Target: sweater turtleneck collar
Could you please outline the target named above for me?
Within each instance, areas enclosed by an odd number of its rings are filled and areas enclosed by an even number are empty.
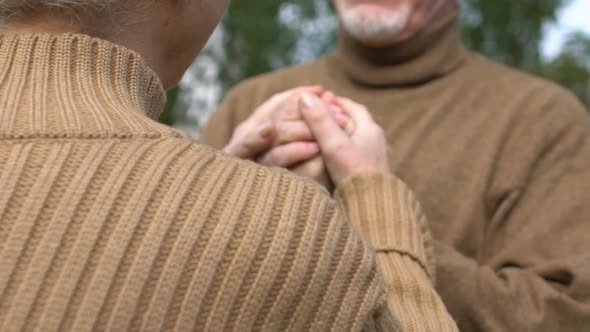
[[[377,87],[400,86],[409,86],[424,83],[446,74],[456,68],[463,60],[466,53],[461,41],[460,30],[458,21],[459,11],[455,10],[429,29],[424,30],[408,40],[385,48],[371,48],[361,45],[341,28],[340,35],[340,49],[335,58],[336,62],[351,80],[358,84]]]
[[[7,33],[0,35],[0,137],[28,137],[33,136],[66,137],[72,136],[99,137],[159,136],[172,133],[173,129],[162,126],[155,122],[162,110],[165,102],[165,93],[157,76],[144,62],[137,53],[107,41],[80,34],[21,34]]]

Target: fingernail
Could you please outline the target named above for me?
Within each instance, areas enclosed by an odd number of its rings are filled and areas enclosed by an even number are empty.
[[[301,99],[303,103],[306,107],[311,108],[317,106],[319,103],[319,99],[315,96],[311,94],[307,93],[303,93],[301,96]]]
[[[348,120],[344,115],[336,114],[335,117],[335,119],[337,123],[340,127],[344,129],[348,124]]]
[[[259,127],[258,131],[259,135],[263,138],[268,138],[271,134],[273,129],[273,125],[272,122],[269,121]]]

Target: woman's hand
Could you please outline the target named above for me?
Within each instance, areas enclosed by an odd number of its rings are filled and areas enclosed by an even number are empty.
[[[348,99],[342,98],[336,98],[338,103],[354,124],[355,128],[351,135],[341,128],[330,113],[329,106],[319,98],[310,94],[305,94],[303,98],[303,106],[301,112],[303,117],[320,148],[323,157],[332,180],[336,186],[349,176],[366,173],[390,173],[392,169],[389,161],[388,148],[384,133],[381,127],[377,125],[365,107]]]

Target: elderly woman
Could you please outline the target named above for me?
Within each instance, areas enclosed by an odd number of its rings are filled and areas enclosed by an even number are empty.
[[[284,172],[262,168],[193,143],[184,134],[155,122],[165,101],[164,89],[174,85],[198,53],[225,10],[228,0],[0,0],[0,203],[0,331],[179,330],[345,331],[349,330],[392,331],[425,326],[434,331],[452,330],[454,325],[431,286],[432,263],[427,245],[429,238],[414,200],[402,183],[389,176],[383,135],[366,112],[349,113],[357,128],[351,137],[343,133],[322,101],[309,95],[300,112],[315,132],[330,133],[331,140],[319,143],[338,193],[334,202],[320,187]],[[382,277],[374,251],[359,235],[358,230],[374,241],[390,244],[391,251],[377,259],[400,273]],[[372,234],[372,224],[387,222],[395,225],[396,236]],[[383,209],[364,204],[378,199],[395,202]],[[260,128],[260,141],[275,134],[272,125]],[[363,163],[351,163],[345,154],[361,155]]]

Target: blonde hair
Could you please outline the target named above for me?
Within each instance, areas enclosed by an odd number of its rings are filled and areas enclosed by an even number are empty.
[[[7,21],[12,17],[24,15],[29,12],[41,9],[75,10],[84,9],[96,9],[100,10],[109,5],[120,0],[0,0],[0,23],[3,23]]]

